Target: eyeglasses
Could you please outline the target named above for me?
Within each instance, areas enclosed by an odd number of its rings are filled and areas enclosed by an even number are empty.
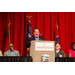
[[[55,47],[59,47],[61,46],[57,46]]]

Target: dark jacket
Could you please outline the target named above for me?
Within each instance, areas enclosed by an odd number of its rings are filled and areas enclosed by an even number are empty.
[[[66,56],[63,50],[60,50],[57,54],[55,50],[55,57],[61,57],[59,56],[63,57],[67,57]]]
[[[26,47],[30,47],[31,44],[29,43],[33,40],[35,40],[35,37],[32,37],[28,38],[28,39],[26,43]],[[39,40],[46,40],[44,38],[40,38],[39,36]]]

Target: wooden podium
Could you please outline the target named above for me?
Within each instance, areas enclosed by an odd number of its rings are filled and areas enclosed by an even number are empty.
[[[42,54],[46,54],[50,56],[49,58],[49,62],[55,62],[55,41],[32,41],[30,49],[30,56],[32,56],[33,62],[41,62],[41,56]]]

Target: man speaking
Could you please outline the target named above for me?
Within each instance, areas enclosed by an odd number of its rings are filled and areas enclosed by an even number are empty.
[[[30,47],[31,43],[32,40],[36,40],[37,41],[41,40],[45,40],[41,34],[41,37],[39,37],[40,33],[40,30],[36,28],[35,30],[34,28],[34,37],[32,37],[28,38],[26,45],[26,47]]]

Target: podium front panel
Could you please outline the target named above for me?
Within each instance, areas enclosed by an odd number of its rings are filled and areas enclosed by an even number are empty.
[[[33,62],[41,62],[41,55],[46,54],[50,56],[49,58],[49,62],[55,62],[55,41],[32,41],[30,49],[30,56],[32,56]]]

